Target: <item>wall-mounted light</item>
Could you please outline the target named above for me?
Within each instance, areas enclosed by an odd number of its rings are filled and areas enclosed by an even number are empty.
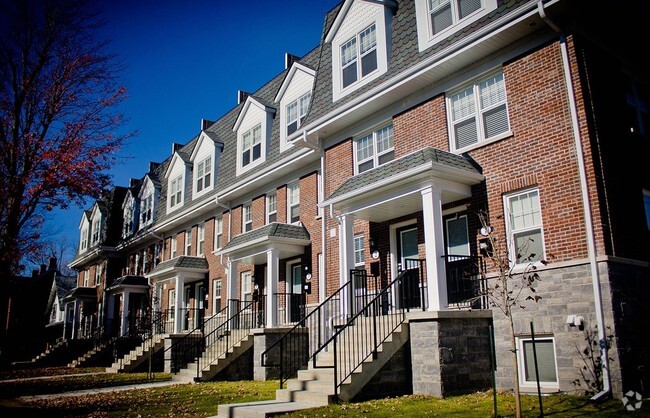
[[[491,226],[489,225],[481,228],[480,228],[479,232],[482,236],[486,237],[490,235],[494,230],[495,229]]]

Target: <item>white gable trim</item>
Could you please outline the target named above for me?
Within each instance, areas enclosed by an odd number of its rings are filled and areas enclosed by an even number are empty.
[[[264,111],[273,115],[275,114],[275,109],[267,106],[263,104],[253,97],[252,96],[248,96],[242,108],[234,125],[233,130],[235,132],[237,132],[241,124],[245,118],[245,116],[250,106],[253,105],[257,106],[258,108]]]
[[[144,179],[140,188],[140,190],[137,196],[139,200],[143,199],[141,198],[146,195],[151,191],[155,193],[156,192],[158,188],[153,181],[149,176],[150,175],[146,174]]]
[[[122,205],[122,210],[124,211],[127,207],[128,204],[131,204],[132,206],[132,202],[136,199],[133,195],[132,190],[129,189],[126,195]]]
[[[339,12],[335,20],[325,38],[325,43],[330,43],[334,38],[345,18],[354,1],[355,0],[347,0]],[[398,5],[396,1],[392,0],[358,0],[361,1],[365,1],[369,3],[374,3],[383,5],[391,8],[393,11],[397,9]]]
[[[173,155],[169,165],[168,166],[165,172],[164,177],[167,179],[177,163],[178,160],[182,161],[182,162],[186,167],[190,165],[189,163],[184,161],[184,159],[180,156],[178,152],[176,150]]]
[[[290,84],[293,78],[297,71],[302,71],[313,77],[317,76],[316,75],[316,71],[302,64],[298,63],[294,63],[291,67],[282,84],[274,100],[276,102],[280,102]]]
[[[83,211],[82,215],[78,228],[81,229],[84,224],[89,225],[90,223],[90,219],[86,212],[87,211]]]
[[[193,162],[195,161],[197,153],[198,153],[200,148],[202,145],[203,141],[207,140],[215,146],[216,146],[216,142],[205,133],[205,131],[202,131],[200,135],[190,156],[190,160]]]

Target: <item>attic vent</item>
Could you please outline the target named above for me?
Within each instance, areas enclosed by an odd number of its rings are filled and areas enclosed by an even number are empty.
[[[289,53],[285,53],[285,69],[289,69],[293,63],[299,60],[301,58],[300,57],[293,55]]]
[[[238,90],[238,104],[239,104],[246,100],[247,97],[250,96],[250,93],[240,90]]]
[[[180,149],[183,145],[178,143],[172,143],[172,153],[173,153]]]

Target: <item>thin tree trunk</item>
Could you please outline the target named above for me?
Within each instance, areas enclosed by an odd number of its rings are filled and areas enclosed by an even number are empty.
[[[516,339],[515,336],[514,323],[512,317],[511,312],[508,312],[508,317],[510,329],[511,345],[512,357],[514,372],[514,388],[515,406],[516,418],[521,418],[522,414],[521,409],[520,395],[519,388],[519,380]]]

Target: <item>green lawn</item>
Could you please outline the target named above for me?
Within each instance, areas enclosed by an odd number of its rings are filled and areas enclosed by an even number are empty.
[[[105,367],[81,367],[77,368],[67,367],[47,367],[45,368],[31,368],[0,370],[0,381],[10,379],[32,378],[35,377],[76,374],[93,373],[103,372],[105,371]]]
[[[56,417],[92,416],[97,417],[154,417],[171,416],[204,417],[216,415],[218,404],[273,399],[278,385],[277,381],[262,382],[246,381],[242,382],[217,382],[188,385],[178,385],[156,388],[88,395],[72,398],[63,398],[29,401],[22,410],[13,409],[6,411],[18,416],[37,411],[39,416]],[[286,417],[391,417],[493,417],[493,400],[491,392],[479,392],[473,394],[439,399],[415,395],[356,403],[343,403],[288,415]],[[633,412],[626,412],[620,400],[610,400],[598,405],[591,404],[588,398],[562,395],[543,397],[544,416],[553,417],[650,417],[650,401],[644,401],[643,409]],[[510,393],[500,393],[498,400],[498,416],[514,416],[514,399]],[[522,401],[525,417],[539,417],[538,399],[534,396],[523,396]]]

